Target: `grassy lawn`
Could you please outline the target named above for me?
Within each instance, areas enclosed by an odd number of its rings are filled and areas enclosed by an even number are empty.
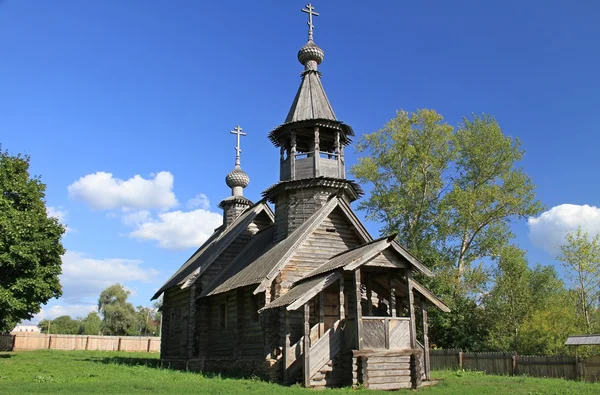
[[[274,393],[279,394],[302,394],[319,393],[296,386],[286,387],[249,379],[233,379],[203,376],[202,374],[182,372],[159,368],[158,355],[141,353],[94,352],[82,351],[29,351],[31,352],[0,353],[0,394],[29,393],[43,394],[54,393],[117,393],[121,394],[139,392],[176,394],[180,393],[225,394],[241,393],[254,394]],[[593,384],[553,379],[540,379],[524,377],[515,377],[489,376],[474,372],[433,371],[433,376],[444,380],[439,385],[417,391],[420,394],[438,393],[447,394],[600,394],[600,384]],[[347,389],[327,390],[326,394],[359,393],[377,394],[390,392],[362,391]]]

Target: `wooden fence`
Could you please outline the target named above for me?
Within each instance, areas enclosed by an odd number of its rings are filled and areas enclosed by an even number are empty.
[[[107,336],[64,335],[30,334],[18,333],[16,334],[0,334],[0,351],[16,351],[45,349],[64,350],[90,350],[113,351],[148,352],[160,352],[160,337]]]
[[[480,353],[468,353],[457,350],[430,350],[431,370],[450,369],[461,369],[485,372],[489,374],[500,375],[526,375],[534,377],[546,377],[570,379],[582,378],[586,381],[600,381],[600,356],[595,356],[583,359],[570,356],[522,356],[512,352]]]

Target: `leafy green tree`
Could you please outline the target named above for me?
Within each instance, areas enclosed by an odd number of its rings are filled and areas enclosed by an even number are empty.
[[[29,156],[12,156],[0,148],[0,328],[0,333],[11,330],[20,321],[30,319],[40,311],[41,305],[54,297],[60,297],[62,292],[59,277],[61,270],[61,256],[64,252],[60,237],[66,231],[56,218],[48,218],[45,203],[45,186],[38,177],[31,177],[29,173]]]
[[[574,296],[576,303],[578,315],[578,319],[584,326],[586,333],[593,333],[597,323],[594,313],[598,308],[598,303],[600,295],[600,233],[592,238],[580,228],[575,232],[569,233],[566,238],[567,243],[561,247],[561,255],[557,258],[563,262],[566,272],[567,277],[575,287],[575,291],[572,295]]]
[[[381,233],[398,232],[399,241],[420,258],[430,257],[432,248],[438,241],[438,228],[444,224],[438,222],[440,197],[448,187],[447,173],[453,157],[452,142],[453,127],[443,121],[443,117],[434,111],[424,109],[413,113],[401,111],[379,131],[363,135],[357,145],[357,151],[365,154],[351,170],[359,182],[372,185],[370,196],[359,204],[359,209],[366,211],[368,218],[382,224]]]
[[[565,341],[569,335],[580,333],[580,326],[578,326],[576,309],[575,311],[569,292],[563,292],[563,293],[552,296],[546,308],[537,310],[522,323],[520,334],[520,353],[530,355],[546,355],[571,354],[575,350],[564,345]]]
[[[488,348],[492,350],[512,350],[521,353],[525,350],[521,336],[521,329],[525,322],[538,312],[548,310],[549,303],[558,295],[564,295],[565,291],[563,283],[559,280],[556,272],[552,266],[543,266],[538,264],[534,269],[529,268],[524,251],[512,244],[501,249],[496,259],[498,263],[493,272],[493,287],[484,300],[484,306],[488,315],[490,333]]]
[[[512,221],[539,214],[544,208],[536,198],[534,183],[518,165],[524,154],[519,141],[504,135],[497,121],[488,115],[475,115],[470,119],[465,118],[456,130],[444,122],[442,116],[431,110],[420,110],[415,113],[400,112],[380,130],[361,137],[357,149],[363,155],[351,171],[361,183],[371,186],[370,196],[359,205],[369,218],[382,224],[382,233],[398,233],[400,242],[436,272],[437,276],[433,281],[423,280],[450,305],[454,312],[448,318],[432,312],[431,340],[445,347],[464,347],[470,349],[486,348],[489,326],[473,325],[474,319],[487,317],[481,304],[492,274],[486,266],[513,238],[509,226]]]
[[[93,311],[88,314],[88,316],[81,320],[81,324],[80,328],[79,333],[85,335],[99,335],[101,332],[102,321],[100,317],[97,312]]]
[[[485,307],[491,321],[489,347],[493,349],[506,350],[517,350],[519,341],[520,328],[525,319],[530,315],[532,307],[531,271],[528,266],[524,251],[510,244],[502,249],[497,259],[498,263],[494,271],[494,286],[486,297]]]
[[[81,323],[80,319],[72,319],[70,316],[66,315],[64,316],[60,316],[52,320],[42,320],[38,325],[42,333],[47,334],[79,334]]]
[[[520,141],[504,135],[497,121],[489,115],[474,115],[473,120],[464,118],[455,135],[456,157],[454,169],[455,176],[449,192],[443,198],[441,203],[447,222],[442,230],[447,238],[446,243],[456,270],[458,293],[467,271],[473,262],[489,257],[509,242],[513,236],[509,229],[509,225],[512,220],[534,216],[542,212],[544,207],[535,197],[535,187],[529,176],[515,165],[523,158],[524,152],[520,147]]]
[[[120,284],[115,284],[104,290],[99,297],[98,308],[99,313],[103,316],[102,327],[103,334],[108,335],[120,335],[135,334],[136,328],[136,315],[135,310],[132,304],[126,301],[130,293]]]

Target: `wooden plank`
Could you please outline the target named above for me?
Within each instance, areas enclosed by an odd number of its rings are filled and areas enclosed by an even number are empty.
[[[369,364],[390,363],[405,363],[409,364],[410,362],[410,356],[405,356],[391,357],[393,356],[385,357],[371,356],[368,358]]]
[[[368,317],[373,315],[372,306],[372,286],[371,275],[367,273],[366,277],[366,281],[367,299],[367,313]]]
[[[410,373],[407,375],[384,376],[373,376],[369,371],[369,386],[373,389],[372,384],[399,383],[411,383],[411,378]]]
[[[422,310],[423,330],[424,344],[424,360],[425,374],[426,380],[430,380],[430,372],[431,366],[429,345],[428,328],[428,316],[427,305],[425,301],[422,301],[421,306]]]
[[[369,389],[389,390],[393,390],[402,389],[412,388],[412,383],[410,382],[403,382],[401,383],[393,383],[377,384],[369,385]]]
[[[390,272],[388,279],[389,294],[389,298],[390,316],[392,317],[396,317],[396,305],[394,283],[394,276]]]
[[[283,383],[287,385],[288,379],[288,366],[290,365],[289,348],[290,347],[289,340],[289,313],[285,307],[281,307],[281,310],[284,317],[284,321],[283,330],[284,334],[283,338],[284,342],[282,349],[282,353],[283,365],[282,367],[283,371]]]
[[[310,349],[310,328],[309,319],[310,309],[308,304],[304,304],[304,348],[303,352],[304,358],[303,370],[304,380],[304,386],[309,388],[310,384],[310,363],[309,359]]]
[[[355,299],[355,309],[356,331],[356,345],[359,350],[363,348],[362,327],[362,319],[361,296],[361,288],[360,290],[361,282],[361,277],[360,268],[354,272]]]
[[[372,377],[379,377],[390,376],[394,377],[399,376],[408,376],[410,379],[411,371],[408,364],[407,369],[382,370],[373,370],[369,372],[369,376]]]

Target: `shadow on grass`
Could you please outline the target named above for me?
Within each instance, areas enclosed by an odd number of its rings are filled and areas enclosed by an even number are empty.
[[[106,364],[113,364],[131,366],[141,366],[158,369],[166,369],[176,371],[186,371],[186,369],[179,369],[174,367],[168,362],[164,362],[158,359],[152,358],[128,357],[93,357],[91,358],[79,359],[83,361]],[[207,378],[239,379],[269,382],[254,375],[235,371],[233,372],[200,372],[191,370],[188,372],[200,374]]]
[[[10,358],[13,356],[10,354],[0,354],[0,358]]]
[[[159,360],[154,358],[125,357],[99,357],[97,358],[92,358],[80,359],[83,361],[88,361],[97,363],[110,364],[115,364],[131,366],[144,366],[154,368],[169,368]]]

